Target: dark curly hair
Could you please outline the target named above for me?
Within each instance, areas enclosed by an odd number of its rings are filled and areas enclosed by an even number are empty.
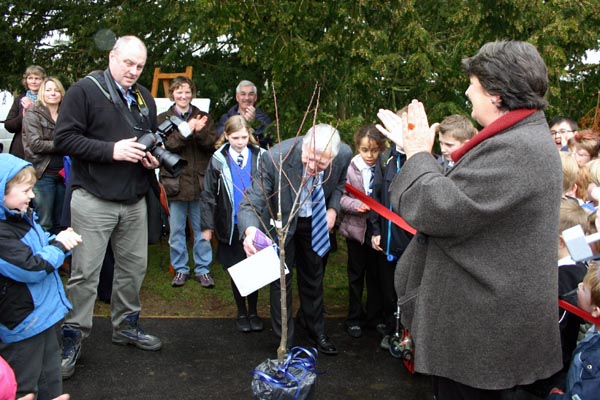
[[[547,104],[544,98],[548,87],[548,78],[546,66],[536,47],[527,42],[517,41],[496,41],[487,43],[480,48],[475,56],[462,59],[462,68],[468,75],[477,77],[483,87],[489,94],[500,96],[501,101],[498,108],[509,111],[522,108],[543,110]]]

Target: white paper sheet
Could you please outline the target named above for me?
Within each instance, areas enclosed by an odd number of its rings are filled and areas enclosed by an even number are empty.
[[[227,269],[242,296],[246,296],[261,288],[275,280],[280,278],[280,260],[273,246],[269,246],[253,255]],[[289,272],[286,265],[285,272],[287,275]]]

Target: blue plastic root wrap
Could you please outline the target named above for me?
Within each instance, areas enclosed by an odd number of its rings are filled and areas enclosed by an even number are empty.
[[[300,347],[293,347],[288,354],[285,360],[281,362],[277,360],[268,359],[259,364],[253,372],[254,376],[251,386],[254,397],[254,399],[265,400],[288,400],[311,399],[315,398],[317,372],[316,369],[316,349],[308,349]]]

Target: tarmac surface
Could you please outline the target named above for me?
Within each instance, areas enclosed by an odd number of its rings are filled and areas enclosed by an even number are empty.
[[[83,342],[82,355],[77,364],[75,374],[71,379],[64,381],[64,391],[71,394],[72,400],[153,399],[252,399],[251,382],[253,369],[267,358],[275,358],[278,340],[272,332],[268,319],[264,317],[265,331],[257,333],[241,333],[235,330],[234,319],[172,318],[140,318],[140,325],[148,333],[159,336],[163,343],[162,350],[155,352],[142,351],[132,346],[119,346],[111,343],[110,319],[95,317],[91,336]],[[395,399],[410,400],[433,399],[430,378],[422,375],[410,375],[401,361],[379,347],[381,336],[373,330],[367,330],[359,340],[346,335],[343,318],[326,318],[327,333],[338,348],[339,354],[335,356],[321,354],[317,356],[317,370],[323,373],[317,377],[315,399]],[[312,346],[303,330],[297,326],[296,344],[307,347]]]

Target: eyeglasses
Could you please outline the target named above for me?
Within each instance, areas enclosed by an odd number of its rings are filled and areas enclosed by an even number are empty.
[[[573,130],[560,130],[558,131],[554,130],[550,130],[550,132],[552,136],[559,135],[566,135],[566,134],[574,132]]]

